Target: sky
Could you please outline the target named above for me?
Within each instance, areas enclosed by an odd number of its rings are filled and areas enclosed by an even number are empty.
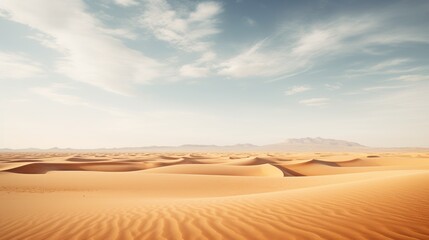
[[[321,0],[317,1],[229,0],[220,1],[170,0],[69,0],[65,1],[37,0],[0,0],[0,148],[55,147],[87,148],[195,144],[211,144],[224,145],[240,143],[267,144],[279,142],[289,138],[318,137],[348,140],[375,147],[429,147],[429,1],[419,0],[403,1]]]

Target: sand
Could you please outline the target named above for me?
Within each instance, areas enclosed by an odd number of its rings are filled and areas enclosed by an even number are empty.
[[[429,239],[429,153],[199,153],[0,153],[0,239]]]

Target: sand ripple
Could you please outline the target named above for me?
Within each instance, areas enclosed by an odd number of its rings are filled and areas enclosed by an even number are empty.
[[[200,153],[138,154],[81,153],[77,154],[23,153],[1,154],[0,183],[0,239],[260,239],[429,239],[429,159],[426,153],[402,153],[397,155],[388,153],[344,154],[327,153],[319,154],[208,154]]]

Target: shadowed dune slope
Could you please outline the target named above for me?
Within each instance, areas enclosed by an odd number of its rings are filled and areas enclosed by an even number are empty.
[[[231,166],[216,164],[199,165],[189,164],[185,164],[181,165],[177,165],[158,168],[149,169],[144,172],[149,173],[163,173],[186,174],[216,175],[244,176],[256,176],[279,177],[283,177],[283,173],[277,168],[269,164],[265,164],[254,166]]]
[[[8,172],[30,174],[42,174],[46,173],[50,171],[108,171],[106,172],[113,171],[133,171],[140,170],[144,169],[143,166],[135,164],[129,163],[124,163],[104,162],[102,163],[75,163],[71,164],[67,163],[33,163],[29,164],[6,170],[4,170]]]

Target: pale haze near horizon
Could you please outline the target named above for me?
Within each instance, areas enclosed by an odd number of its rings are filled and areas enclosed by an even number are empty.
[[[182,1],[151,0],[49,1],[1,0],[0,5],[0,108],[0,148],[55,147],[89,148],[106,147],[130,147],[152,145],[211,144],[224,145],[240,143],[266,144],[278,142],[288,138],[319,137],[348,140],[375,147],[429,147],[429,2],[425,1]]]

